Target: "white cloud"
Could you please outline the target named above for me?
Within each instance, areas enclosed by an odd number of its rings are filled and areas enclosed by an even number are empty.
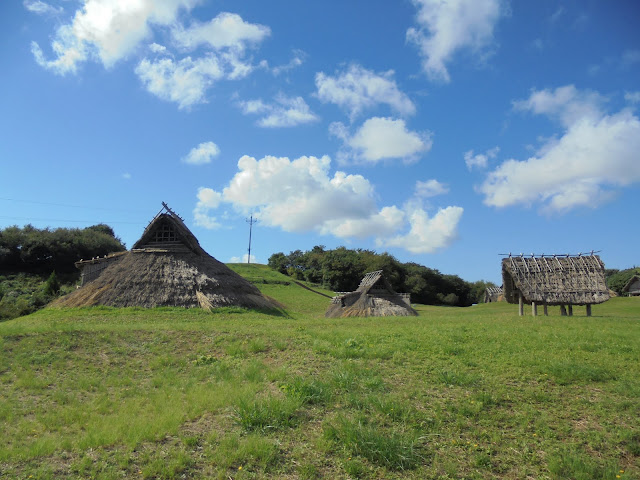
[[[492,42],[494,27],[501,15],[502,11],[501,0],[412,0],[418,11],[417,18],[418,28],[408,28],[407,39],[417,45],[423,58],[423,68],[430,78],[449,83],[450,77],[446,64],[450,62],[457,51],[468,48],[475,53],[480,52]]]
[[[250,254],[246,253],[245,254],[239,257],[240,256],[234,256],[229,259],[229,263],[248,263],[249,255]],[[251,262],[249,263],[256,263],[260,264],[261,263],[252,253],[251,258]]]
[[[482,169],[487,168],[489,159],[495,158],[499,152],[499,147],[495,147],[482,154],[476,154],[475,156],[473,150],[470,150],[464,153],[464,159],[467,167],[470,171],[475,167]]]
[[[415,187],[415,194],[417,197],[426,198],[432,197],[448,193],[450,188],[447,185],[440,182],[435,179],[431,179],[426,181],[417,181]]]
[[[637,160],[637,153],[640,149],[640,120],[627,109],[610,116],[599,111],[602,97],[591,92],[578,92],[565,86],[553,94],[545,91],[532,93],[530,99],[520,104],[537,113],[544,113],[553,118],[558,118],[566,127],[561,137],[549,140],[539,148],[535,156],[523,161],[512,159],[506,161],[489,174],[479,190],[485,195],[485,204],[500,207],[518,204],[530,205],[534,203],[541,203],[544,210],[562,212],[581,206],[596,207],[609,198],[613,192],[612,187],[626,186],[640,181],[640,164]],[[570,93],[559,96],[558,91]]]
[[[293,51],[293,56],[290,61],[286,64],[278,66],[272,68],[271,71],[273,75],[277,76],[284,72],[292,70],[302,65],[306,59],[307,55],[304,51],[297,49]]]
[[[267,114],[257,122],[259,126],[268,128],[279,127],[292,127],[302,124],[314,122],[319,119],[310,109],[302,97],[287,97],[282,94],[278,94],[275,99],[275,103],[271,104],[266,104],[261,99],[240,102],[239,104],[244,114]]]
[[[122,178],[126,180],[130,180],[132,177],[133,176],[129,173],[127,172],[122,174]]]
[[[421,133],[408,130],[403,119],[374,117],[367,120],[354,135],[350,136],[347,127],[339,122],[335,122],[328,127],[331,134],[341,139],[344,143],[344,147],[340,154],[340,160],[345,162],[351,159],[358,163],[370,163],[374,164],[384,159],[401,159],[408,163],[416,161],[420,155],[430,150],[432,143],[432,132],[425,132]]]
[[[62,75],[76,72],[78,64],[95,57],[107,68],[131,54],[143,40],[151,36],[151,25],[165,26],[174,23],[180,9],[190,9],[197,0],[86,0],[82,8],[77,10],[71,23],[60,26],[51,45],[55,56],[54,60],[47,60],[38,44],[32,41],[32,52],[40,65]]]
[[[213,158],[219,155],[220,151],[219,147],[212,141],[200,143],[197,147],[192,148],[187,156],[181,160],[185,163],[195,165],[201,165],[210,163]]]
[[[633,92],[625,92],[624,96],[625,100],[629,103],[634,104],[640,103],[640,91],[637,91]]]
[[[176,102],[181,109],[189,107],[197,103],[206,103],[205,93],[216,80],[223,79],[225,75],[223,67],[218,59],[213,55],[193,60],[189,56],[177,62],[169,58],[163,58],[153,62],[144,58],[134,70],[142,81],[148,91],[165,100]]]
[[[40,15],[56,15],[60,14],[64,11],[62,7],[55,7],[44,2],[40,0],[24,0],[23,3],[24,7],[31,12]]]
[[[318,98],[324,102],[334,103],[349,112],[351,118],[355,117],[364,110],[371,108],[378,104],[386,104],[399,114],[408,115],[415,113],[415,106],[408,96],[401,92],[393,79],[393,71],[377,74],[358,65],[352,65],[345,71],[341,72],[334,77],[326,75],[322,72],[316,74],[315,80]]]
[[[376,205],[374,188],[367,179],[359,175],[349,175],[340,171],[330,174],[331,160],[327,157],[301,157],[292,161],[285,157],[266,156],[260,160],[244,155],[238,162],[238,171],[221,193],[208,188],[201,188],[198,192],[198,201],[194,214],[199,225],[206,226],[206,221],[211,221],[211,228],[218,228],[220,224],[208,212],[225,203],[244,213],[254,212],[264,226],[279,228],[288,232],[313,232],[345,239],[371,237],[380,245],[397,246],[418,253],[431,252],[447,246],[455,237],[456,226],[462,212],[459,207],[449,207],[430,220],[423,208],[387,206],[380,208]],[[422,235],[430,236],[422,247],[417,244]],[[406,228],[411,230],[405,235],[398,234]]]
[[[218,15],[207,23],[195,23],[186,29],[178,25],[172,30],[172,35],[177,44],[182,47],[190,50],[204,44],[214,49],[221,49],[228,48],[242,50],[249,44],[258,44],[272,33],[269,27],[262,25],[245,22],[240,15],[224,12]]]
[[[455,206],[449,206],[438,211],[431,219],[423,209],[416,209],[412,212],[408,212],[410,228],[409,232],[403,235],[398,235],[388,239],[379,239],[378,244],[382,246],[402,248],[416,254],[427,253],[432,253],[440,249],[450,246],[458,237],[457,227],[463,213],[463,208]]]
[[[210,210],[217,209],[222,200],[221,194],[210,188],[200,187],[197,194],[198,201],[193,211],[194,219],[194,223],[199,226],[210,229],[216,229],[221,227],[221,225],[216,218],[209,215]]]
[[[551,118],[559,121],[563,126],[568,127],[578,120],[588,117],[594,120],[602,116],[602,108],[606,102],[606,98],[596,92],[588,91],[580,91],[572,84],[552,90],[547,89],[538,91],[533,91],[528,99],[513,102],[515,110],[529,111],[535,114],[543,114],[547,115]]]

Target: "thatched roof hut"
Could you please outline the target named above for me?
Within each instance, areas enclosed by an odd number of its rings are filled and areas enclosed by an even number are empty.
[[[91,273],[83,275],[83,286],[74,292],[56,301],[55,305],[71,307],[101,305],[120,307],[134,306],[145,307],[170,306],[209,308],[227,306],[238,306],[250,308],[268,309],[280,307],[275,301],[266,297],[253,285],[204,251],[191,231],[187,228],[182,219],[163,203],[163,209],[154,217],[130,251],[114,256],[77,262],[76,266],[82,270],[89,269]]]
[[[496,302],[504,300],[503,291],[502,287],[487,287],[485,291],[483,302],[488,303]]]
[[[640,275],[633,275],[625,285],[622,290],[623,293],[627,293],[630,296],[640,296]]]
[[[520,256],[509,256],[502,260],[503,287],[505,299],[510,303],[520,303],[550,305],[587,305],[590,313],[590,305],[602,303],[610,298],[605,279],[604,265],[599,256],[593,254],[585,255],[580,255]]]
[[[397,294],[383,275],[383,271],[379,270],[365,275],[356,291],[333,297],[332,301],[324,316],[328,318],[351,317],[384,316],[417,316],[417,312],[411,307],[409,294]]]

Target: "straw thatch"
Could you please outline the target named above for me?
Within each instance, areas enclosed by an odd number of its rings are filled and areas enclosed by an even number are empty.
[[[96,277],[89,280],[79,289],[55,302],[58,306],[76,307],[81,306],[104,305],[118,307],[136,306],[143,307],[171,306],[211,308],[226,306],[238,306],[250,308],[270,309],[280,307],[275,301],[262,295],[257,288],[203,250],[195,237],[176,214],[164,204],[166,212],[161,211],[150,223],[132,250],[113,258],[97,259],[78,262],[77,266],[82,269],[92,265],[107,264]]]
[[[623,293],[627,293],[630,296],[640,296],[640,275],[633,275],[625,285],[622,290]]]
[[[552,305],[588,305],[601,303],[609,299],[609,292],[605,280],[604,264],[597,255],[580,255],[568,255],[534,256],[529,257],[521,256],[510,256],[502,260],[502,268],[504,296],[509,303],[519,303],[521,294],[525,303],[529,303]]]
[[[331,303],[325,314],[326,318],[381,316],[417,316],[417,312],[411,307],[409,294],[400,294],[395,292],[380,270],[366,274],[356,291],[340,295],[333,298]]]
[[[483,298],[484,303],[489,303],[496,302],[504,300],[503,291],[502,287],[487,287],[485,291],[484,300]]]

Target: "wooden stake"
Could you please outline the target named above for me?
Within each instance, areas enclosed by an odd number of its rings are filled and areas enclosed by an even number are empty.
[[[537,305],[535,301],[532,301],[532,314],[534,317],[537,316]]]
[[[568,314],[569,316],[573,316],[573,308],[572,304],[569,304],[568,307]]]
[[[567,316],[567,311],[565,307],[565,305],[560,305],[560,310],[561,316]]]
[[[591,304],[587,304],[586,307],[586,314],[589,318],[592,314],[591,307]]]
[[[547,316],[548,316],[548,306],[546,302],[543,305],[544,311],[544,315]]]

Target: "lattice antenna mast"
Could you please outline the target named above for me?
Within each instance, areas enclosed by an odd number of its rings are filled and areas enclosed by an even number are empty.
[[[257,223],[259,219],[254,219],[252,215],[251,214],[250,219],[246,219],[246,222],[249,223],[250,227],[249,242],[247,263],[250,264],[251,256],[251,250],[252,232],[252,228],[253,224]]]

